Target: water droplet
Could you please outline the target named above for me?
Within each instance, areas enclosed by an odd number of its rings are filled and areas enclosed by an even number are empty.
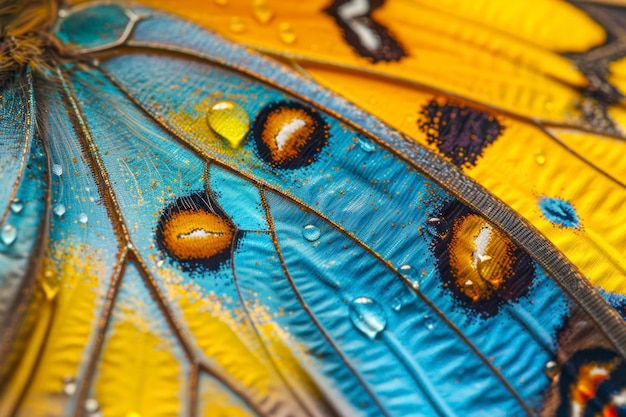
[[[98,412],[100,408],[98,401],[92,398],[91,398],[85,401],[84,405],[85,411],[92,414]]]
[[[419,279],[418,271],[409,264],[404,264],[399,267],[399,271],[406,279],[410,281],[412,289],[419,290],[420,287],[418,279]]]
[[[63,173],[63,169],[61,165],[54,163],[56,164],[52,164],[52,173],[57,176],[61,176]]]
[[[374,151],[375,149],[375,145],[370,141],[359,137],[358,141],[360,148],[365,152],[370,153]]]
[[[539,151],[535,153],[535,161],[538,165],[542,165],[545,163],[546,159],[546,158],[542,151]]]
[[[434,327],[434,323],[432,319],[427,315],[425,315],[424,318],[424,325],[428,330],[432,330]]]
[[[237,148],[248,133],[250,127],[250,123],[248,113],[240,106],[236,103],[229,101],[218,101],[211,106],[207,113],[207,121],[209,126],[216,134],[229,143],[232,148]]]
[[[214,0],[215,3],[221,6],[227,5],[228,4],[228,0]]]
[[[74,378],[68,377],[63,377],[63,393],[68,396],[73,396],[76,392],[77,386],[76,381]]]
[[[264,24],[269,22],[273,16],[273,12],[265,2],[264,0],[255,0],[253,7],[253,13],[255,17],[259,22]]]
[[[24,205],[19,199],[15,199],[11,202],[10,207],[10,208],[13,213],[17,213],[21,212],[24,207]]]
[[[288,44],[292,44],[294,43],[296,39],[296,35],[291,25],[292,24],[290,24],[286,22],[282,22],[279,26],[279,32],[280,38],[284,43]]]
[[[53,209],[54,214],[55,214],[60,217],[64,215],[66,211],[64,204],[59,203],[54,206]]]
[[[427,225],[426,230],[427,228],[428,233],[435,237],[440,237],[438,238],[444,239],[448,235],[450,227],[449,226],[445,219],[441,218],[434,217],[427,220]]]
[[[321,235],[321,231],[320,230],[317,226],[309,224],[309,225],[304,226],[302,230],[302,234],[305,239],[312,242],[317,240],[319,239]]]
[[[17,236],[17,229],[13,226],[9,224],[6,224],[2,229],[0,232],[0,240],[7,246],[11,245],[16,240]]]
[[[80,213],[79,216],[79,222],[83,224],[86,224],[88,221],[88,216],[84,213]]]
[[[350,319],[356,329],[370,338],[373,339],[385,329],[387,324],[387,317],[381,305],[372,299],[365,297],[359,297],[350,302],[349,313]]]
[[[400,311],[403,306],[403,301],[402,297],[395,297],[392,301],[391,305],[392,309],[396,311]]]
[[[559,373],[560,372],[560,368],[557,362],[552,360],[547,362],[545,366],[544,371],[547,377],[551,379],[555,378]]]
[[[245,29],[245,25],[243,21],[240,17],[236,16],[235,16],[230,19],[229,28],[232,32],[239,33],[244,31]]]
[[[132,250],[134,247],[135,246],[131,243],[129,241],[126,245],[127,249]]]

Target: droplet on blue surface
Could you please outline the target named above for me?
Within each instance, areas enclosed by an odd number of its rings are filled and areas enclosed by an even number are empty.
[[[367,297],[358,297],[351,302],[349,308],[349,316],[351,321],[355,328],[368,337],[372,339],[376,338],[386,327],[387,323],[387,318],[383,308],[379,303]]]
[[[73,396],[76,392],[77,387],[76,380],[73,378],[69,377],[65,377],[62,379],[63,383],[63,393],[68,396]]]
[[[358,138],[358,143],[361,149],[365,152],[369,153],[374,152],[375,148],[374,144],[370,141],[362,138]]]
[[[426,228],[427,232],[433,236],[438,238],[443,239],[447,236],[450,230],[449,225],[445,219],[436,217],[432,217],[427,220],[427,224]]]
[[[52,173],[57,176],[61,176],[63,173],[63,169],[61,165],[54,163],[56,164],[52,164]]]
[[[555,198],[542,196],[539,199],[538,204],[545,218],[556,225],[565,228],[580,228],[580,220],[576,211],[572,204],[568,201],[559,198]]]
[[[17,229],[13,226],[9,224],[6,224],[2,229],[0,232],[0,240],[7,246],[11,245],[16,239],[17,237]]]
[[[79,216],[79,222],[83,224],[86,224],[88,221],[88,216],[84,213],[80,213]]]
[[[302,234],[305,239],[312,242],[317,240],[319,239],[321,235],[321,231],[320,230],[317,226],[309,224],[310,225],[305,225],[302,230]]]
[[[427,315],[425,315],[424,318],[424,325],[428,330],[432,330],[434,327],[434,323],[432,319]]]
[[[392,301],[391,305],[392,309],[396,311],[400,311],[403,306],[403,301],[402,297],[395,297]]]
[[[555,378],[558,374],[560,370],[559,367],[558,363],[555,361],[551,360],[546,363],[544,370],[547,377],[551,379]]]
[[[17,213],[21,212],[24,207],[24,205],[19,199],[15,199],[11,202],[10,207],[10,208],[13,213]]]
[[[64,215],[66,211],[64,204],[58,203],[60,204],[56,204],[53,208],[53,213],[58,216],[60,217]]]
[[[419,290],[420,286],[418,279],[419,277],[417,271],[411,265],[407,264],[400,265],[399,271],[406,279],[410,281],[411,287],[416,290]]]

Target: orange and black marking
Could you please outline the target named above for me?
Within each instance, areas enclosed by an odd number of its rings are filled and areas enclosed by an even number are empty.
[[[283,102],[268,104],[259,113],[254,121],[253,134],[260,157],[275,168],[295,169],[311,164],[324,146],[328,144],[329,132],[329,126],[316,110],[295,102]]]
[[[559,381],[559,387],[561,402],[556,415],[560,417],[570,416],[593,417],[621,417],[626,416],[626,363],[615,353],[604,348],[598,347],[576,351],[564,366]]]
[[[434,238],[431,248],[437,259],[438,268],[445,288],[449,289],[459,303],[475,311],[482,316],[491,316],[497,314],[499,308],[504,302],[517,300],[527,293],[535,277],[534,265],[529,255],[515,244],[511,239],[480,216],[458,201],[453,201],[444,206],[438,216],[450,224],[451,232]]]
[[[236,234],[236,228],[232,222],[217,206],[206,193],[197,193],[181,197],[165,208],[160,216],[156,232],[156,238],[160,249],[181,265],[185,269],[192,270],[200,268],[216,269],[229,258]]]

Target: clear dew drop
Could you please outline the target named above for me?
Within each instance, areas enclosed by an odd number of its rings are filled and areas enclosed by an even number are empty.
[[[362,138],[358,138],[358,143],[360,147],[364,152],[369,153],[373,152],[375,149],[375,145],[370,141]]]
[[[76,380],[73,378],[68,377],[64,377],[62,381],[63,381],[63,388],[62,390],[65,395],[70,396],[74,395],[76,392],[77,387]]]
[[[10,210],[14,213],[20,213],[24,207],[24,205],[19,199],[15,199],[11,202],[10,206]]]
[[[410,281],[411,287],[415,290],[419,290],[420,287],[418,271],[409,264],[404,264],[399,267],[399,271],[406,279]]]
[[[431,218],[427,219],[427,224],[426,228],[428,233],[435,237],[443,239],[448,235],[450,229],[449,225],[445,219],[436,217]]]
[[[7,246],[8,246],[15,242],[15,241],[17,237],[17,229],[13,226],[9,224],[6,224],[2,229],[0,232],[0,240]]]
[[[290,24],[286,22],[282,22],[279,26],[279,35],[281,40],[285,43],[289,45],[293,44],[296,40],[296,36],[295,32],[293,28]]]
[[[243,32],[246,28],[244,23],[242,19],[239,17],[235,16],[230,19],[229,26],[229,28],[232,32],[239,33]]]
[[[207,122],[212,131],[228,143],[233,148],[237,148],[245,138],[250,128],[250,123],[248,114],[241,106],[234,102],[225,100],[214,103],[209,109],[207,113]]]
[[[431,330],[434,328],[434,323],[430,316],[426,315],[424,317],[424,327],[425,325],[426,329]]]
[[[56,164],[52,164],[51,170],[52,168],[52,173],[57,176],[62,176],[63,172],[63,169],[61,165],[54,163]]]
[[[394,311],[400,311],[402,308],[404,304],[402,297],[395,297],[392,301],[391,306]]]
[[[52,208],[54,214],[60,217],[64,215],[66,211],[66,206],[65,208],[64,204],[59,203],[54,206],[53,209]]]
[[[351,302],[349,308],[349,316],[352,323],[356,329],[371,339],[375,338],[387,327],[387,318],[382,306],[377,302],[367,297],[358,297]]]
[[[320,230],[317,226],[309,224],[310,225],[305,225],[302,230],[302,234],[305,239],[312,242],[316,241],[320,238],[321,234]]]
[[[557,362],[551,360],[546,363],[546,364],[544,368],[545,373],[548,378],[553,379],[559,374],[560,370],[560,368]]]
[[[84,407],[86,412],[92,415],[98,412],[100,408],[98,401],[92,398],[85,400]]]
[[[86,224],[88,221],[88,216],[84,213],[80,213],[79,216],[79,222],[83,224]]]

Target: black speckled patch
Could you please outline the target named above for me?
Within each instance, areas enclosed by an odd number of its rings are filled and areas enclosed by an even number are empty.
[[[372,18],[372,12],[384,4],[386,0],[335,0],[324,11],[334,18],[341,31],[346,42],[361,56],[369,59],[375,63],[380,61],[389,62],[400,60],[408,54],[386,27]],[[367,9],[363,10],[359,7],[363,3],[367,3]]]
[[[437,100],[433,100],[421,110],[418,122],[419,129],[426,134],[427,142],[432,145],[436,145],[440,152],[444,154],[451,162],[460,167],[468,167],[475,166],[478,158],[482,156],[484,149],[492,143],[503,133],[504,129],[496,117],[488,113],[461,105],[449,104],[440,104]]]

